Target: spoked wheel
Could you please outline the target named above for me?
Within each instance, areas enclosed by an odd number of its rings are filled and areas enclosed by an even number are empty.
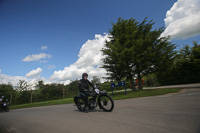
[[[111,112],[112,111],[114,107],[114,103],[111,97],[107,95],[104,95],[100,97],[99,100],[99,104],[101,105],[99,105],[101,109],[102,109],[107,112]]]
[[[76,105],[77,103],[77,108],[81,111],[85,111],[85,103],[83,99],[82,98],[78,98],[77,101]]]

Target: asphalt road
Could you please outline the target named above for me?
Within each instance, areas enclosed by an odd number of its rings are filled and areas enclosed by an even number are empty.
[[[200,88],[193,89],[185,89],[178,93],[159,96],[148,97],[142,98],[138,98],[123,100],[115,100],[115,107],[113,111],[109,113],[101,111],[98,108],[94,111],[86,113],[80,112],[77,109],[73,104],[60,105],[43,107],[37,107],[33,108],[12,110],[7,113],[0,113],[0,128],[6,130],[0,130],[1,133],[7,132],[16,133],[77,133],[79,132],[84,133],[88,132],[93,133],[157,133],[200,133]]]

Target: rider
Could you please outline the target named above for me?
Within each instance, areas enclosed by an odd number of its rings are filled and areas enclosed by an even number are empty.
[[[6,102],[6,100],[4,96],[2,96],[2,103]]]
[[[94,89],[95,89],[94,85],[86,78],[88,78],[88,74],[87,73],[83,73],[82,76],[82,78],[79,82],[79,89],[81,96],[83,96],[85,104],[85,108],[87,112],[88,108],[88,98],[89,94],[88,96],[87,91],[89,91],[89,86],[90,86]]]

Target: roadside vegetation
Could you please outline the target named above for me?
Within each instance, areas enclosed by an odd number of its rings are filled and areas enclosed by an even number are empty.
[[[134,98],[141,97],[146,97],[151,96],[162,95],[170,93],[175,93],[180,91],[180,89],[151,89],[147,90],[143,90],[133,91],[128,91],[126,96],[124,91],[120,92],[114,92],[114,93],[113,97],[111,93],[109,94],[114,100],[118,100]],[[48,106],[52,105],[67,104],[74,103],[73,98],[66,98],[64,99],[54,100],[42,102],[38,102],[29,104],[24,104],[12,106],[10,106],[10,109],[14,109],[27,108],[33,107]]]

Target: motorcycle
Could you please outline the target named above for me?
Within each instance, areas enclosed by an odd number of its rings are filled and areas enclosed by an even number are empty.
[[[1,111],[4,112],[2,111],[9,112],[9,107],[7,103],[5,102],[2,104],[1,104],[0,108],[1,106]]]
[[[87,91],[88,97],[89,95],[88,100],[88,106],[89,110],[94,110],[98,105],[100,109],[104,109],[102,110],[106,112],[111,112],[113,110],[114,106],[114,102],[110,96],[109,96],[105,90],[103,91],[98,90],[100,89],[96,89],[93,91]],[[84,111],[86,110],[85,107],[84,97],[80,94],[80,95],[74,97],[74,101],[77,107],[80,111]]]

